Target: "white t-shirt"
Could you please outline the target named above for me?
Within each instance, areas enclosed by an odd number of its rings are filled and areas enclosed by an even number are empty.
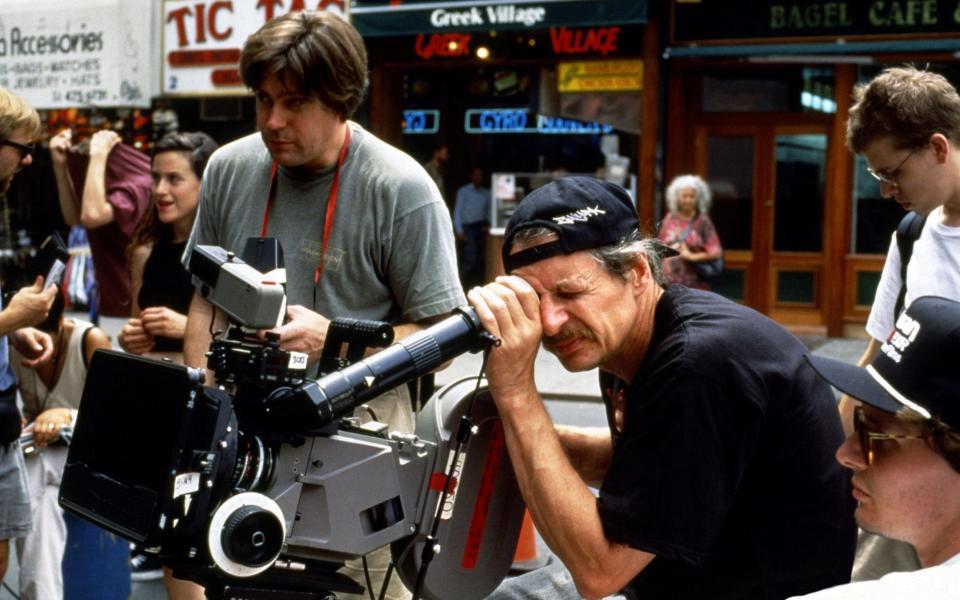
[[[907,573],[891,573],[877,580],[852,583],[838,586],[803,596],[807,600],[903,600],[911,598],[927,600],[955,600],[960,592],[958,585],[960,581],[960,553],[941,565]]]
[[[905,299],[905,307],[910,305],[914,299],[924,296],[938,296],[960,301],[960,227],[950,227],[942,223],[942,207],[937,207],[928,217],[920,236],[914,244],[912,257],[907,270],[907,291]],[[879,341],[885,341],[894,326],[894,309],[901,286],[901,264],[899,250],[894,232],[866,327],[868,334]]]

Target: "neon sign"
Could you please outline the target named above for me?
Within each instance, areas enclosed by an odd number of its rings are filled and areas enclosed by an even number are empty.
[[[464,127],[467,134],[498,134],[521,133],[556,134],[582,134],[586,135],[611,133],[614,128],[610,125],[594,122],[586,122],[570,119],[533,114],[526,108],[489,108],[485,109],[469,109],[465,112]]]
[[[438,132],[440,119],[439,110],[433,109],[422,109],[418,110],[403,110],[403,122],[402,126],[404,134],[432,134]]]

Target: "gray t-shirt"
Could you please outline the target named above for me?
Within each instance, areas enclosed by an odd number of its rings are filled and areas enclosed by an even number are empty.
[[[340,175],[335,217],[330,233],[324,269],[314,298],[314,273],[320,259],[326,208],[335,166],[306,179],[279,168],[276,197],[270,212],[267,235],[279,239],[285,253],[288,303],[304,305],[329,318],[344,317],[383,320],[393,323],[414,322],[446,313],[466,302],[457,275],[455,246],[450,217],[435,185],[420,165],[408,155],[378,139],[351,121],[351,144]],[[258,133],[221,147],[211,158],[204,175],[198,215],[184,256],[185,265],[195,244],[217,245],[241,255],[246,239],[260,235],[269,190],[271,158]]]

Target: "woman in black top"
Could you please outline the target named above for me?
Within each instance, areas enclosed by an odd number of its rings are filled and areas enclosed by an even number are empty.
[[[132,315],[119,334],[119,344],[129,353],[166,357],[181,363],[186,314],[193,292],[190,275],[181,264],[180,259],[195,218],[200,194],[200,183],[207,161],[217,145],[207,134],[197,133],[167,133],[155,146],[152,164],[153,188],[153,206],[136,230],[127,252],[132,284]]]

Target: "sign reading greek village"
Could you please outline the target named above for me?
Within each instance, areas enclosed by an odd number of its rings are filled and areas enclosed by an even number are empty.
[[[884,35],[938,33],[956,33],[960,28],[960,3],[956,0],[844,0],[823,2],[796,0],[791,2],[764,0],[746,3],[736,3],[736,10],[728,0],[703,0],[699,2],[674,1],[672,43],[769,38],[811,37],[850,38],[863,35]]]
[[[241,48],[247,38],[274,17],[300,10],[323,10],[345,16],[345,0],[164,0],[162,13],[163,23],[163,60],[162,89],[166,95],[207,95],[211,93],[234,94],[247,90],[239,78],[238,67]]]
[[[354,24],[364,36],[389,36],[427,34],[449,32],[531,29],[561,26],[589,26],[615,24],[638,24],[646,21],[646,0],[519,0],[512,2],[501,0],[354,0],[350,15]]]
[[[155,93],[155,57],[149,46],[151,21],[149,0],[103,0],[83,4],[48,0],[32,0],[28,2],[4,2],[0,11],[0,85],[13,91],[37,108],[45,109],[89,106],[146,107]]]

